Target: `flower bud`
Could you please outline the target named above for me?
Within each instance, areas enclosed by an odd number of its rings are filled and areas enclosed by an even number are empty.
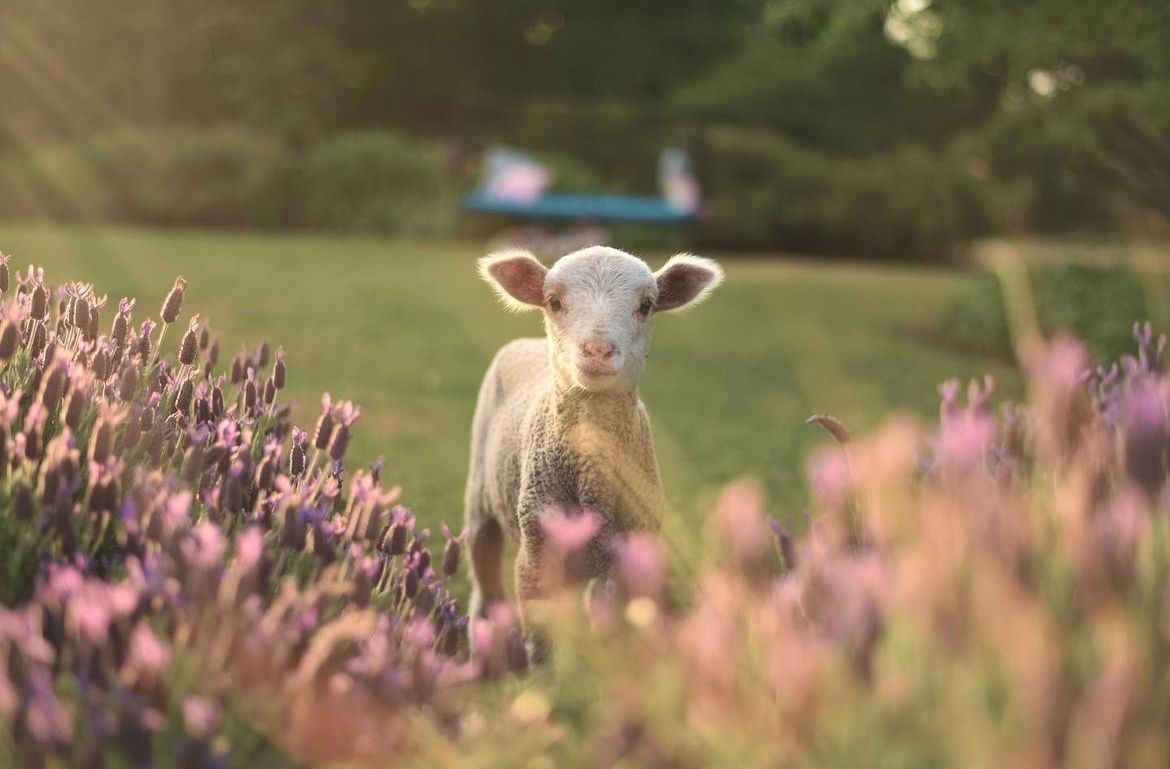
[[[88,396],[87,392],[80,388],[76,387],[71,391],[66,405],[64,421],[69,428],[74,431],[78,430],[85,412],[88,407]]]
[[[121,449],[123,453],[128,452],[136,446],[142,434],[142,425],[141,413],[132,416],[127,422],[122,434],[122,442]]]
[[[201,447],[193,445],[186,450],[184,457],[180,474],[183,479],[192,485],[196,485],[203,473],[204,467],[204,453]]]
[[[401,588],[402,594],[405,598],[413,600],[418,593],[420,583],[418,573],[412,568],[406,570],[402,581]]]
[[[305,526],[300,517],[299,511],[293,505],[288,505],[285,509],[284,517],[280,532],[280,541],[282,546],[297,551],[304,549],[306,541]]]
[[[114,436],[114,426],[106,417],[99,417],[92,432],[89,450],[89,459],[102,465],[106,462],[113,450]]]
[[[0,292],[8,292],[10,285],[10,272],[8,262],[9,256],[0,252]]]
[[[273,377],[269,376],[265,383],[264,388],[263,398],[265,406],[271,406],[275,399],[277,388]]]
[[[30,460],[35,461],[41,458],[42,454],[42,442],[39,430],[34,427],[30,427],[24,432],[25,439],[24,456]]]
[[[37,324],[33,334],[30,346],[30,357],[37,358],[45,348],[47,339],[47,332],[44,324]]]
[[[244,403],[245,411],[249,414],[255,413],[258,397],[256,385],[254,379],[250,379],[245,383],[244,396]]]
[[[99,349],[94,357],[91,368],[95,376],[98,381],[105,381],[109,375],[111,366],[109,354],[103,349]]]
[[[47,376],[43,380],[40,392],[40,398],[41,402],[49,413],[55,412],[59,405],[63,395],[66,382],[66,371],[63,364],[53,365]]]
[[[46,316],[48,311],[49,293],[47,288],[43,284],[38,283],[33,290],[31,298],[30,309],[30,316],[35,320],[43,320]]]
[[[160,314],[163,321],[168,324],[173,323],[177,318],[180,312],[184,296],[185,288],[187,284],[185,279],[180,276],[175,281],[174,285],[164,301]]]
[[[431,559],[430,552],[423,547],[417,537],[415,541],[412,545],[412,549],[415,553],[416,563],[415,567],[420,574],[425,574],[427,569],[430,567]]]
[[[314,445],[316,449],[323,450],[329,447],[333,431],[333,418],[330,410],[326,409],[318,420],[315,430],[314,437]]]
[[[283,389],[285,385],[286,371],[284,360],[283,349],[277,351],[273,374],[273,380],[277,390]]]
[[[111,333],[111,338],[119,345],[124,344],[128,330],[128,322],[127,315],[119,312],[115,317]]]
[[[98,338],[100,331],[100,319],[98,307],[91,307],[90,311],[88,324],[83,328],[83,335],[86,341],[94,341]]]
[[[429,614],[434,607],[435,603],[435,594],[433,589],[428,586],[421,586],[415,599],[415,608],[418,614],[424,616]]]
[[[34,508],[32,490],[26,481],[21,481],[16,484],[14,491],[14,507],[15,517],[21,521],[29,521],[33,518]]]
[[[175,400],[175,409],[184,415],[189,414],[191,404],[193,396],[193,380],[187,379],[181,384]]]
[[[211,406],[207,398],[199,398],[196,402],[196,414],[197,422],[204,423],[212,421],[213,417]]]
[[[442,562],[442,570],[445,575],[450,576],[454,575],[458,571],[459,565],[461,548],[459,540],[454,537],[447,539]]]
[[[212,389],[211,406],[211,413],[214,418],[219,419],[224,415],[225,411],[224,395],[221,386],[217,385]]]
[[[19,333],[14,323],[6,320],[0,327],[0,360],[7,362],[14,356],[19,344]]]
[[[383,535],[379,544],[379,549],[388,555],[395,556],[403,554],[405,551],[407,531],[405,526],[400,522],[395,522],[389,526]]]
[[[307,465],[306,453],[304,445],[299,443],[292,446],[290,458],[290,476],[297,477],[304,473]]]
[[[455,627],[451,627],[443,637],[440,648],[440,650],[446,657],[455,657],[458,652],[460,633],[455,631]]]
[[[244,503],[244,488],[242,480],[239,473],[233,472],[229,472],[226,477],[223,498],[223,503],[224,507],[228,512],[237,513],[242,511]]]
[[[84,297],[79,296],[73,298],[69,314],[70,321],[77,329],[86,329],[90,324],[90,302]]]
[[[136,392],[138,385],[138,374],[137,367],[132,364],[127,364],[122,371],[119,387],[119,396],[121,400],[128,402],[132,400]]]
[[[264,340],[258,348],[257,355],[258,369],[263,369],[267,367],[270,357],[270,348],[268,342]]]
[[[349,440],[349,427],[343,422],[336,429],[332,440],[329,447],[329,453],[331,458],[335,461],[341,461],[348,446]]]
[[[276,469],[276,465],[271,456],[265,456],[258,466],[256,472],[256,483],[259,488],[265,490],[270,490],[275,486]]]
[[[191,325],[185,333],[181,341],[179,353],[179,360],[182,365],[190,365],[194,363],[198,350],[197,343],[198,345],[197,335],[195,329],[195,321],[193,320]]]

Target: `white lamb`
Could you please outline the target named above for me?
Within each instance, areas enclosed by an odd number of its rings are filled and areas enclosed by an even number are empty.
[[[602,529],[587,550],[587,577],[603,576],[609,558],[604,542],[611,534],[659,527],[664,507],[648,416],[636,390],[646,362],[651,315],[698,303],[722,281],[723,273],[716,261],[678,254],[655,274],[642,260],[614,248],[590,247],[563,257],[549,270],[525,250],[497,253],[479,260],[479,272],[511,310],[542,309],[547,339],[518,339],[504,346],[492,361],[480,389],[472,430],[470,467],[466,493],[466,526],[469,531],[473,585],[471,617],[483,617],[494,604],[507,600],[500,576],[504,531],[520,540],[515,567],[515,590],[523,620],[525,602],[541,596],[543,518],[558,511],[591,510],[602,517]]]

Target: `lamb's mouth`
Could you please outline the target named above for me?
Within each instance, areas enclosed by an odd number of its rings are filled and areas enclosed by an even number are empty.
[[[613,378],[618,374],[618,370],[609,364],[587,364],[577,364],[576,369],[576,373],[581,380],[592,383],[597,382],[603,382]]]

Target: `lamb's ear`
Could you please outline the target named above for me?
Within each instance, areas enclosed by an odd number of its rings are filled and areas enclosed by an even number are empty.
[[[724,273],[720,267],[714,260],[686,254],[679,254],[672,257],[656,274],[658,295],[655,307],[656,311],[666,311],[689,306],[701,301],[722,282]]]
[[[478,261],[479,275],[491,285],[503,303],[512,311],[525,311],[544,304],[544,282],[548,271],[530,252],[523,250],[510,250],[485,256]]]

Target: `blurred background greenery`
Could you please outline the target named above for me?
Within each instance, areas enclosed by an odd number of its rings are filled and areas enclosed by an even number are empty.
[[[708,215],[691,235],[696,248],[844,252],[858,258],[942,258],[972,236],[1026,230],[1061,234],[1114,233],[1170,208],[1170,56],[1170,6],[1160,0],[1006,2],[931,0],[525,0],[352,0],[334,5],[305,0],[109,0],[6,0],[0,6],[0,209],[6,216],[171,224],[353,229],[444,235],[462,224],[452,213],[457,191],[472,182],[480,149],[500,141],[543,153],[612,191],[651,191],[657,153],[669,143],[691,147],[707,197]]]
[[[1026,255],[1044,329],[1072,328],[1105,354],[1124,349],[1130,323],[1143,317],[1168,322],[1162,255],[1170,193],[1170,5],[1161,0],[1008,2],[935,0],[348,0],[343,4],[302,0],[0,0],[0,220],[0,249],[50,268],[52,280],[87,278],[113,296],[139,295],[148,314],[178,272],[192,280],[191,303],[224,335],[227,351],[264,339],[287,346],[300,423],[312,421],[321,390],[360,401],[365,413],[354,449],[370,459],[382,453],[426,521],[458,519],[470,416],[478,381],[493,351],[511,336],[540,333],[536,320],[502,314],[473,275],[472,262],[501,221],[459,215],[459,194],[477,184],[481,151],[498,142],[532,151],[557,172],[559,188],[652,194],[659,150],[672,144],[689,148],[705,197],[704,217],[688,230],[614,229],[614,243],[660,259],[670,247],[699,250],[728,262],[730,281],[709,305],[686,317],[661,319],[645,386],[671,502],[689,511],[705,510],[717,486],[743,471],[762,476],[785,515],[797,516],[805,497],[800,459],[819,436],[802,418],[824,410],[865,429],[890,408],[928,414],[935,408],[935,381],[992,370],[1010,393],[1017,385],[998,282],[966,267],[982,237],[1010,237]]]

